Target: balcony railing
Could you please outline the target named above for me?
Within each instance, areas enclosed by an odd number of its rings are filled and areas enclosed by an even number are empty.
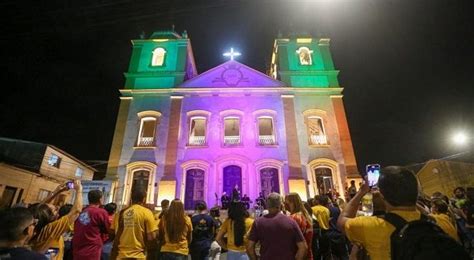
[[[154,146],[154,137],[140,137],[138,142],[138,146],[141,147],[150,147]]]
[[[310,144],[315,145],[326,145],[328,143],[327,140],[327,136],[325,135],[311,135],[310,138]]]
[[[259,138],[259,144],[262,145],[272,145],[276,144],[275,140],[275,136],[273,135],[260,135]]]
[[[224,136],[224,144],[227,145],[236,145],[240,144],[240,136]]]
[[[192,146],[201,146],[205,145],[205,136],[190,136],[189,139],[189,145]]]

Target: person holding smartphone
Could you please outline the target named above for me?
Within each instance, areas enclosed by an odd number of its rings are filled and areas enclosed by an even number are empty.
[[[390,237],[395,228],[389,224],[383,219],[375,216],[362,216],[356,217],[358,207],[364,196],[371,190],[370,186],[374,185],[374,175],[369,182],[369,176],[370,171],[368,169],[365,180],[354,198],[348,202],[344,210],[338,218],[337,226],[347,237],[353,243],[361,246],[366,249],[372,259],[390,259]],[[411,171],[398,167],[388,167],[381,175],[378,181],[378,185],[386,205],[388,211],[394,212],[408,221],[419,219],[421,215],[416,209],[416,203],[418,192],[417,180]],[[404,187],[402,190],[396,183]]]
[[[66,215],[60,218],[58,218],[57,210],[53,205],[49,204],[56,196],[63,192],[68,190],[71,185],[66,183],[58,186],[58,188],[45,201],[31,205],[29,209],[35,218],[38,219],[38,223],[35,228],[35,234],[30,242],[32,249],[39,253],[45,254],[50,259],[63,259],[64,249],[63,233],[71,231],[75,221],[82,210],[83,203],[82,200],[82,186],[80,180],[75,180],[73,186],[73,188],[76,192],[75,200],[71,211]]]

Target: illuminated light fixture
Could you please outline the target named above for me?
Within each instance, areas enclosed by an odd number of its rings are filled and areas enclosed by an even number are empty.
[[[231,60],[234,60],[234,56],[235,57],[241,56],[241,53],[239,52],[234,51],[233,47],[232,49],[231,47],[230,52],[227,52],[223,54],[223,56],[228,57],[230,57]]]
[[[460,146],[468,144],[469,138],[465,132],[457,132],[452,136],[452,140],[455,144]]]
[[[170,40],[168,39],[154,39],[151,41],[158,42],[166,42]]]
[[[324,45],[328,45],[330,43],[330,39],[328,38],[322,38],[319,40],[319,44]]]
[[[310,43],[312,42],[312,38],[297,38],[297,43]]]

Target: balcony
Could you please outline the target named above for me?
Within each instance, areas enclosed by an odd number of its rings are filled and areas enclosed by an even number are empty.
[[[190,136],[189,139],[189,144],[187,145],[192,146],[204,146],[205,144],[205,136]]]
[[[327,136],[325,135],[310,135],[310,144],[313,145],[326,145],[328,144],[327,140]]]
[[[140,137],[138,142],[138,146],[141,147],[153,147],[154,145],[154,137]]]
[[[276,144],[275,137],[274,135],[260,135],[259,138],[259,144],[262,145],[274,145]]]
[[[224,136],[224,145],[228,146],[229,145],[236,145],[240,144],[240,136]]]

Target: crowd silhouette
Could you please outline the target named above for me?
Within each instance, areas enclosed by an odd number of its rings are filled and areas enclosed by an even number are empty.
[[[58,208],[50,202],[61,193],[68,190],[67,185],[61,185],[46,200],[30,205],[20,205],[0,211],[0,259],[152,259],[175,260],[227,259],[231,260],[260,259],[315,259],[472,259],[474,243],[474,188],[457,187],[451,199],[437,191],[430,196],[420,193],[417,179],[411,171],[403,167],[391,166],[381,170],[378,185],[373,188],[363,181],[357,190],[353,181],[346,190],[346,194],[328,196],[322,193],[303,202],[299,193],[289,193],[284,196],[273,192],[264,197],[262,193],[256,201],[257,207],[250,209],[248,197],[234,188],[232,196],[223,207],[216,206],[209,209],[204,201],[195,201],[195,212],[185,211],[183,202],[178,199],[161,201],[161,211],[152,210],[145,204],[146,192],[139,188],[132,190],[130,204],[119,208],[113,203],[103,205],[103,195],[100,190],[89,191],[87,206],[83,207],[82,196],[75,196],[74,202]],[[371,212],[362,207],[369,193],[371,200]],[[81,182],[77,181],[73,185],[77,195],[82,193]]]

